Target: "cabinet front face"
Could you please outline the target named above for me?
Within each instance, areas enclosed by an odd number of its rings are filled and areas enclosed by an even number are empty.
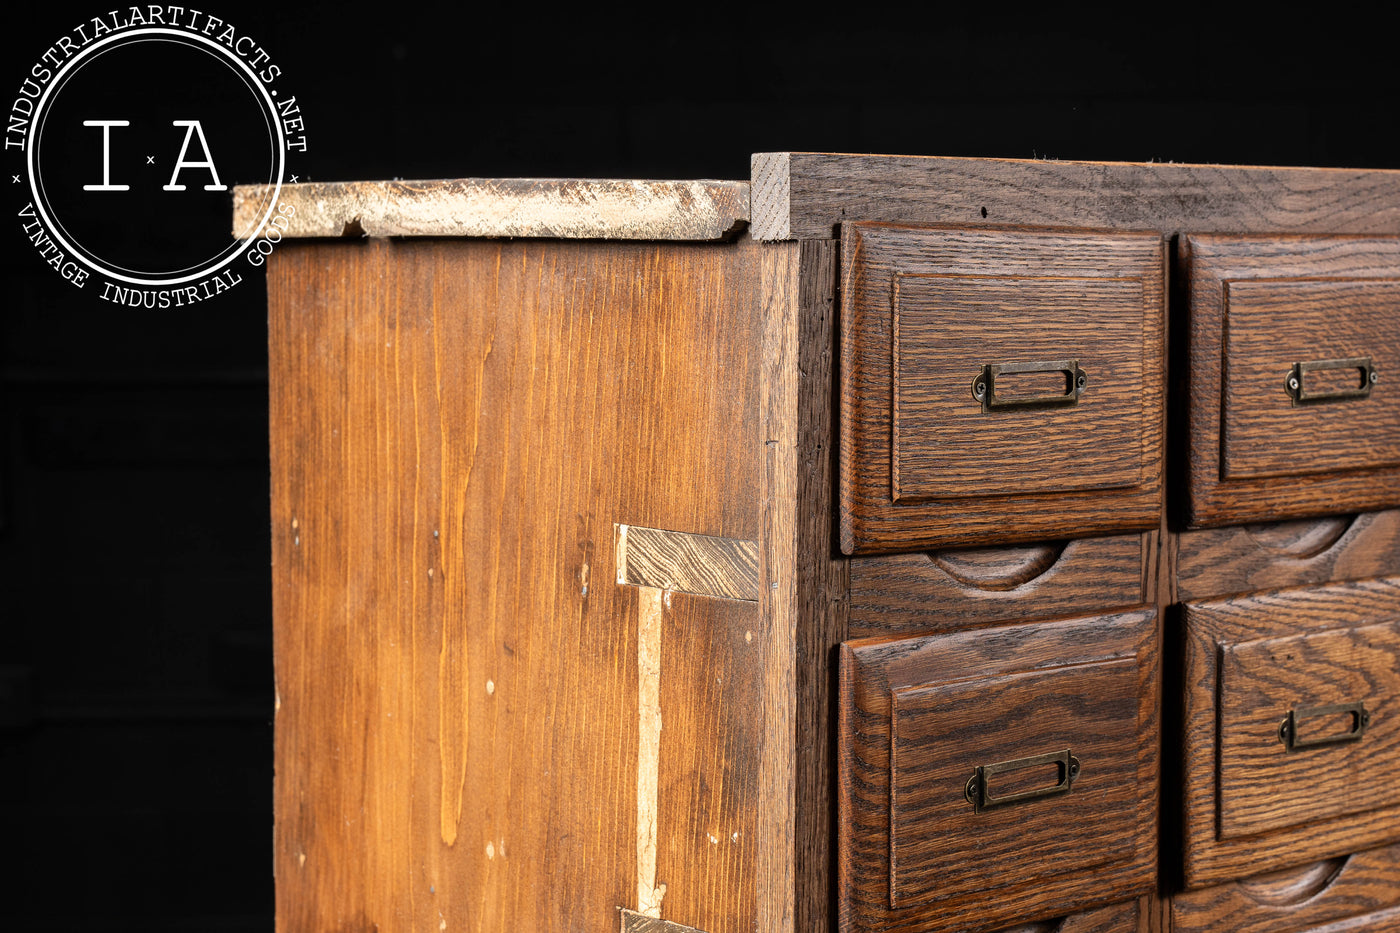
[[[1194,236],[1186,238],[1191,309],[1189,380],[1190,430],[1189,521],[1194,527],[1381,508],[1400,504],[1400,241],[1394,238]]]
[[[844,277],[842,332],[840,531],[845,552],[904,550],[1016,540],[1059,539],[1156,527],[1160,509],[1163,402],[1163,250],[1159,235],[922,228],[857,223],[843,229]]]
[[[1191,886],[1335,855],[1400,838],[1400,784],[1391,777],[1400,763],[1400,720],[1394,713],[1400,701],[1400,578],[1280,591],[1185,605],[1184,613],[1187,642],[1185,667],[1186,879]]]
[[[1148,609],[1091,617],[895,640],[851,642],[842,650],[839,819],[841,908],[854,930],[989,930],[1133,897],[1149,888],[1155,864],[1156,833],[1155,614]]]

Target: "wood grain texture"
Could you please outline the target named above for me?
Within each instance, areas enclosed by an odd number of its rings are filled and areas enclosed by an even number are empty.
[[[725,598],[755,601],[759,595],[758,564],[758,546],[755,542],[624,525],[616,525],[618,583]]]
[[[826,933],[835,922],[835,775],[834,710],[836,705],[837,647],[847,639],[849,607],[849,563],[835,547],[834,512],[835,457],[833,395],[835,376],[835,333],[838,244],[832,241],[802,241],[800,259],[796,410],[798,437],[796,520],[799,584],[796,597],[796,745],[794,761],[796,802],[795,931]]]
[[[287,238],[393,236],[581,238],[640,240],[714,241],[732,239],[746,227],[750,187],[743,181],[653,181],[566,179],[467,179],[446,180],[314,183],[283,185],[274,195],[280,235]],[[235,187],[233,235],[240,239],[268,233],[259,227],[273,204],[274,190],[266,185]]]
[[[1163,244],[1156,235],[907,227],[855,223],[844,228],[841,396],[840,541],[847,554],[1094,536],[1157,527],[1161,510],[1165,329]],[[1092,381],[1074,406],[1045,409],[984,411],[972,394],[972,381],[986,363],[1078,360]],[[913,299],[906,294],[916,279],[921,283]]]
[[[1145,893],[1153,884],[1156,855],[1157,687],[1155,611],[1136,611],[906,639],[850,642],[842,647],[838,821],[841,851],[838,864],[843,928],[853,930],[943,931],[996,929],[1013,922],[1036,921]],[[1069,748],[1084,765],[1071,792],[978,812],[962,796],[974,767]],[[900,773],[924,775],[905,789],[922,818],[901,810]],[[942,864],[954,851],[962,854],[957,864]],[[912,859],[901,881],[900,858]]]
[[[828,238],[843,224],[853,221],[977,226],[1019,224],[1159,231],[1166,236],[1189,231],[1400,234],[1400,171],[953,158],[790,152],[755,154],[752,158],[753,237],[760,240]]]
[[[1400,238],[1189,235],[1183,239],[1182,258],[1189,290],[1186,524],[1195,528],[1346,512],[1375,511],[1400,504],[1400,381],[1386,378],[1387,370],[1400,368],[1400,315],[1392,298],[1400,278]],[[1374,356],[1381,375],[1369,398],[1294,407],[1281,386],[1294,362]]]
[[[1176,582],[1179,599],[1194,599],[1260,590],[1400,574],[1400,512],[1391,511],[1277,523],[1182,532],[1177,542]]]
[[[624,908],[620,911],[621,917],[621,933],[705,933],[694,928],[635,912]]]
[[[1145,919],[1142,898],[1080,912],[1061,918],[1027,924],[1022,924],[997,932],[1002,933],[1145,933],[1143,926]]]
[[[611,584],[614,522],[758,541],[764,448],[759,428],[760,367],[751,309],[758,303],[757,246],[726,245],[371,240],[332,244],[284,244],[269,274],[274,607],[277,688],[275,856],[279,929],[531,929],[610,932],[637,894],[638,588]],[[666,886],[662,916],[710,932],[751,930],[755,923],[757,836],[764,674],[759,604],[674,594],[662,603],[656,881]]]
[[[1400,917],[1400,846],[1389,846],[1173,896],[1171,910],[1174,933],[1205,933],[1225,929],[1238,933],[1299,933],[1331,928],[1331,923],[1351,924],[1342,928],[1366,930],[1393,930]]]
[[[1193,887],[1345,853],[1400,839],[1400,814],[1394,783],[1385,778],[1400,757],[1400,720],[1392,711],[1400,702],[1400,578],[1385,578],[1311,588],[1297,588],[1184,605],[1185,632],[1183,737],[1184,869],[1186,884]],[[1360,741],[1288,752],[1279,740],[1279,725],[1292,709],[1362,701],[1374,715]]]
[[[850,561],[850,638],[936,633],[1015,619],[1054,617],[1070,606],[1085,612],[1154,602],[1156,594],[1147,588],[1143,570],[1154,532],[1032,545],[877,556]]]
[[[761,766],[758,823],[758,869],[764,882],[759,886],[756,927],[787,933],[795,928],[795,851],[797,804],[795,757],[799,743],[796,723],[799,541],[795,507],[799,480],[799,433],[797,417],[800,294],[800,251],[790,247],[762,252],[759,273],[759,307],[763,361],[760,377],[760,414],[764,451],[761,493],[763,530],[760,566],[764,692],[760,718],[770,742]]]

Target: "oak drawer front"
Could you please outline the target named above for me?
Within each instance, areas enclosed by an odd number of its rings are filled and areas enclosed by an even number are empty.
[[[1400,577],[1313,588],[1301,588],[1185,605],[1187,686],[1185,716],[1186,879],[1193,886],[1270,868],[1279,868],[1400,838],[1400,782],[1392,779],[1400,760]]]
[[[854,930],[990,930],[1133,897],[1150,887],[1155,864],[1156,814],[1155,612],[1147,609],[1091,617],[942,634],[913,639],[849,642],[842,650],[838,813],[842,910]]]
[[[1194,236],[1185,239],[1191,310],[1190,347],[1190,523],[1200,526],[1332,512],[1371,510],[1400,504],[1400,241],[1394,238]]]
[[[843,227],[840,513],[842,544],[847,553],[1019,540],[1060,539],[1154,527],[1160,508],[1163,395],[1163,245],[1156,234],[901,227],[860,223]]]
[[[1171,899],[1171,929],[1176,933],[1213,933],[1223,930],[1239,933],[1361,933],[1365,931],[1394,931],[1400,924],[1400,845],[1364,851],[1175,895]]]

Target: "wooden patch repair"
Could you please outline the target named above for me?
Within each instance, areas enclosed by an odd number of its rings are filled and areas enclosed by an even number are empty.
[[[675,591],[704,596],[756,601],[759,595],[758,547],[757,542],[616,524],[616,551],[617,583]]]
[[[620,908],[621,920],[620,933],[703,933],[694,928],[658,918],[644,915],[625,908]]]

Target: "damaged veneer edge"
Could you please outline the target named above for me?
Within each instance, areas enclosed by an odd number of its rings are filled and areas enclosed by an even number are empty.
[[[273,214],[283,238],[314,238],[356,236],[397,237],[422,236],[646,240],[711,242],[731,240],[747,227],[749,216],[749,183],[742,181],[658,181],[551,179],[458,179],[454,180],[309,183],[282,185]],[[234,192],[234,237],[246,238],[268,214],[274,187],[266,185],[238,186]]]

